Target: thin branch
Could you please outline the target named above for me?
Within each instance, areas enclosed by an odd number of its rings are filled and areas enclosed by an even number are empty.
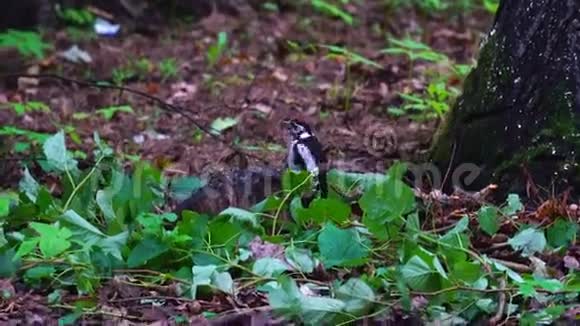
[[[154,102],[159,105],[160,105],[163,110],[179,114],[186,119],[192,124],[203,132],[226,146],[235,152],[242,155],[253,158],[260,161],[266,165],[270,165],[268,160],[244,151],[218,136],[213,128],[204,126],[198,122],[182,107],[170,103],[158,97],[149,94],[143,91],[137,90],[132,88],[105,83],[94,82],[85,80],[79,80],[70,78],[55,74],[0,74],[0,78],[12,78],[16,77],[48,79],[52,79],[57,80],[71,84],[75,84],[82,87],[118,90],[140,96]]]
[[[506,304],[506,293],[507,292],[503,291],[498,293],[498,306],[496,314],[489,320],[489,325],[497,325],[498,323],[501,319],[504,313]],[[505,289],[506,287],[506,281],[505,277],[500,280],[499,287],[499,289]]]

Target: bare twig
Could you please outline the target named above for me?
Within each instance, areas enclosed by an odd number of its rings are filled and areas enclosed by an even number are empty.
[[[189,114],[189,112],[182,107],[172,104],[158,97],[154,96],[142,91],[131,88],[105,83],[101,83],[83,80],[79,80],[70,78],[55,74],[0,74],[0,78],[12,78],[16,77],[53,79],[83,87],[94,88],[118,90],[140,96],[154,102],[159,105],[163,110],[179,114],[200,130],[229,148],[235,152],[242,155],[253,158],[260,161],[266,165],[270,165],[268,160],[244,151],[218,136],[215,131],[210,127],[205,127]]]
[[[498,324],[504,314],[506,303],[506,291],[502,291],[498,293],[498,306],[496,314],[489,320],[489,325],[493,325],[494,326]],[[506,287],[506,282],[507,284],[505,277],[500,280],[499,285],[499,289],[505,289]]]

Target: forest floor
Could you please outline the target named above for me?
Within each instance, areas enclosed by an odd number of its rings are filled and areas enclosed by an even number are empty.
[[[347,171],[384,173],[396,160],[413,162],[425,157],[441,119],[434,110],[441,105],[451,106],[466,74],[455,71],[461,65],[473,65],[483,36],[492,21],[492,15],[481,10],[458,14],[426,13],[413,9],[387,10],[380,1],[364,1],[348,5],[348,11],[358,18],[354,26],[318,13],[308,6],[290,11],[245,11],[237,17],[217,12],[194,23],[176,22],[149,34],[125,33],[112,37],[98,37],[92,34],[82,35],[69,28],[47,33],[45,37],[55,47],[43,61],[32,64],[32,70],[46,74],[56,73],[70,79],[113,83],[142,92],[178,107],[177,111],[169,110],[157,101],[125,91],[80,86],[67,81],[44,78],[21,81],[18,89],[0,89],[0,108],[8,108],[13,103],[44,102],[49,109],[26,107],[23,111],[0,109],[1,131],[0,156],[7,157],[0,168],[0,185],[4,188],[16,187],[22,176],[21,161],[34,160],[28,154],[32,145],[62,129],[66,131],[68,148],[73,150],[82,167],[86,152],[90,162],[95,145],[94,132],[98,133],[128,165],[141,161],[153,161],[167,173],[181,176],[200,175],[209,170],[228,168],[236,164],[234,153],[239,150],[250,155],[252,165],[282,167],[285,162],[286,141],[280,123],[285,118],[295,118],[309,122],[321,141],[332,167]],[[236,297],[219,293],[206,300],[187,299],[177,288],[181,281],[168,272],[144,268],[120,270],[91,296],[84,297],[66,287],[57,291],[49,287],[33,289],[21,279],[0,279],[0,324],[26,324],[84,323],[125,325],[144,323],[159,325],[185,323],[205,324],[216,314],[225,313],[225,317],[213,319],[213,324],[284,324],[282,320],[272,319],[265,307],[266,295],[254,289],[252,279],[238,288]],[[509,266],[519,272],[532,272],[526,260],[508,249],[508,237],[498,233],[492,240],[480,231],[470,237],[482,256],[502,252],[495,257],[514,262]],[[468,205],[456,210],[440,210],[442,231],[450,230],[461,216],[474,215],[478,207]],[[326,284],[347,276],[357,276],[359,271],[348,267],[343,270],[314,270],[312,280]],[[409,104],[400,93],[429,99],[425,112],[411,110],[395,116],[388,109]],[[76,44],[91,56],[92,63],[75,64],[58,55]],[[380,52],[394,45],[387,36],[400,39],[410,36],[428,46]],[[274,257],[263,251],[285,251],[283,247],[258,240],[250,242],[253,256]],[[413,291],[412,307],[424,307],[426,299],[454,288],[450,287],[430,292]],[[414,319],[405,319],[396,299],[390,317],[378,322],[409,323]],[[36,164],[32,171],[51,190],[58,184]],[[493,315],[497,308],[482,298],[456,314],[487,304],[486,313]],[[410,61],[407,56],[392,54],[401,50],[437,59]],[[19,267],[21,271],[28,269],[24,279],[43,278],[28,272],[41,263],[34,262]],[[469,288],[470,293],[487,295],[506,290],[502,288],[484,289]],[[373,256],[359,273],[374,273]],[[506,222],[501,232],[511,235],[516,232],[514,225]],[[547,263],[564,269],[560,257]],[[580,250],[572,248],[567,257],[580,256]],[[247,272],[236,259],[235,267],[240,274]],[[218,34],[226,31],[227,41],[220,44]],[[432,90],[439,81],[444,81],[443,90]],[[466,270],[480,262],[465,261]],[[64,259],[48,261],[56,265],[63,264]],[[63,274],[80,266],[72,264]],[[56,275],[51,285],[60,281]],[[40,133],[31,136],[24,131]]]
[[[49,104],[50,111],[19,114],[9,110],[0,110],[0,120],[4,125],[51,134],[64,127],[74,142],[69,146],[86,151],[94,146],[93,135],[95,131],[118,152],[148,160],[164,162],[165,167],[186,175],[200,175],[206,168],[215,169],[218,161],[227,164],[233,145],[262,159],[252,163],[258,165],[271,164],[277,167],[283,166],[286,144],[279,122],[285,118],[298,118],[311,124],[324,146],[332,166],[352,171],[383,171],[395,160],[414,161],[425,153],[431,142],[439,119],[413,119],[390,115],[387,108],[403,104],[399,93],[423,95],[431,81],[428,74],[449,73],[449,62],[415,62],[412,67],[407,57],[381,54],[379,50],[389,47],[387,35],[419,37],[437,53],[444,54],[455,64],[473,64],[480,40],[491,19],[489,14],[478,12],[470,14],[433,16],[412,10],[390,11],[371,1],[350,8],[361,20],[353,27],[341,21],[316,14],[309,10],[282,13],[254,12],[235,17],[215,12],[194,25],[183,23],[160,27],[155,35],[130,34],[107,38],[86,37],[80,40],[66,28],[46,37],[55,45],[55,54],[42,61],[41,72],[57,72],[69,78],[116,82],[180,106],[207,131],[218,118],[233,126],[214,138],[203,132],[180,113],[168,112],[152,101],[129,93],[78,86],[42,78],[37,85],[0,93],[0,102],[40,101]],[[91,55],[92,64],[74,64],[57,55],[76,44]],[[208,65],[208,49],[215,45],[218,32],[227,31],[227,43],[223,54],[213,66]],[[378,64],[380,68],[358,62],[347,56],[336,55],[317,45],[339,45]],[[7,167],[1,181],[12,185],[21,177],[17,170]],[[449,87],[460,87],[461,79],[450,79]],[[113,107],[130,106],[131,112]],[[108,118],[103,109],[110,108]]]

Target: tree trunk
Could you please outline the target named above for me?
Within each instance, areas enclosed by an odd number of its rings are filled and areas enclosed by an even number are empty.
[[[480,188],[490,183],[499,183],[502,193],[513,192],[525,194],[532,182],[551,191],[561,191],[571,186],[580,191],[580,169],[578,165],[580,146],[580,10],[580,0],[502,0],[493,26],[481,51],[478,65],[467,78],[463,94],[458,100],[436,138],[431,154],[431,159],[442,172],[448,171],[444,187],[459,186],[469,190]],[[478,175],[473,181],[471,177],[459,178],[462,172],[472,172],[477,165]]]

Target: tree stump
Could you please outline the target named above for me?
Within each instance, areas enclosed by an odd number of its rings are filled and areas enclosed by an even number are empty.
[[[580,189],[580,169],[578,165],[580,144],[580,0],[502,0],[493,25],[482,48],[477,66],[466,79],[463,95],[459,98],[439,132],[432,148],[431,159],[443,174],[448,171],[444,187],[458,186],[468,190],[479,189],[490,183],[498,183],[502,193],[515,192],[525,195],[535,184],[549,191],[562,191],[572,186],[577,194]],[[472,171],[477,165],[478,175],[460,179],[461,172]]]

